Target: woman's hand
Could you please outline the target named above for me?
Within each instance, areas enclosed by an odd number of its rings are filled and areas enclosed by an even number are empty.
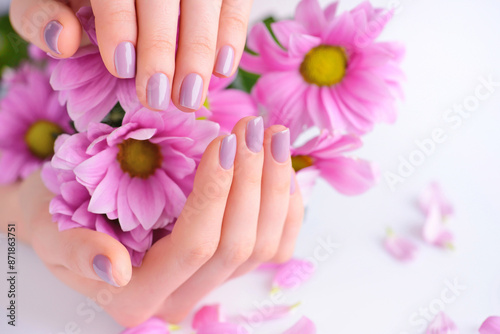
[[[146,255],[141,267],[132,269],[129,256],[124,246],[106,234],[84,229],[73,229],[60,232],[48,213],[46,195],[41,194],[43,187],[39,177],[28,179],[20,194],[25,201],[39,203],[28,208],[31,213],[29,220],[33,247],[54,274],[71,287],[96,300],[113,317],[123,326],[135,326],[153,316],[159,316],[172,323],[182,320],[206,294],[230,278],[245,274],[264,262],[282,262],[288,260],[292,255],[303,217],[302,199],[291,166],[288,129],[281,126],[274,126],[264,131],[262,118],[246,117],[233,128],[233,135],[217,138],[207,147],[197,172],[193,190],[171,234],[156,242]]]
[[[62,58],[71,57],[81,44],[82,30],[75,13],[82,6],[92,6],[96,19],[96,29],[100,52],[105,65],[112,75],[122,78],[136,78],[137,93],[144,106],[158,110],[167,108],[171,96],[175,105],[181,110],[192,111],[199,109],[205,99],[212,72],[220,77],[229,77],[236,71],[244,46],[252,0],[66,0],[13,0],[11,7],[11,20],[14,27],[22,37],[55,56]]]

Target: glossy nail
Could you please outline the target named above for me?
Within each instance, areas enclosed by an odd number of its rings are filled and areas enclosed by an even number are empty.
[[[290,133],[289,128],[280,132],[275,133],[272,135],[271,146],[271,151],[274,159],[279,163],[285,163],[290,157]]]
[[[63,27],[62,24],[57,21],[53,20],[55,21],[51,21],[45,26],[44,33],[44,39],[46,44],[52,52],[57,54],[61,54],[58,47],[58,42],[59,36],[62,31]]]
[[[186,76],[182,84],[180,95],[180,104],[184,107],[190,109],[196,110],[200,107],[203,90],[203,80],[200,74],[192,73]]]
[[[293,169],[292,168],[291,173],[290,194],[294,194],[296,189],[296,184],[294,174],[295,176],[295,173]]]
[[[215,68],[215,72],[219,74],[227,77],[230,76],[234,65],[234,60],[235,54],[234,50],[231,46],[227,45],[224,45],[220,50],[218,55],[216,64]]]
[[[158,110],[166,110],[169,104],[169,81],[167,76],[163,73],[156,73],[148,80],[147,89],[147,101],[150,108]]]
[[[106,256],[99,254],[94,257],[93,262],[93,267],[96,274],[105,282],[113,286],[118,287],[119,287],[116,283],[113,278],[112,271],[112,266],[110,260]]]
[[[246,143],[248,148],[253,152],[257,153],[261,151],[263,146],[264,132],[264,126],[262,117],[258,117],[251,120],[247,123],[246,134]]]
[[[220,164],[222,168],[227,170],[232,168],[234,163],[236,153],[237,143],[235,133],[227,136],[223,139],[221,143],[219,156]]]
[[[114,57],[115,63],[115,68],[118,76],[123,79],[130,78],[134,78],[136,70],[136,53],[134,45],[130,42],[125,41],[119,44],[116,49]]]

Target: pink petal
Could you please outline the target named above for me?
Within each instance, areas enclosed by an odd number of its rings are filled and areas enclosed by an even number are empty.
[[[490,316],[484,321],[479,329],[479,333],[482,334],[500,334],[500,317],[496,316]]]
[[[304,205],[306,206],[311,198],[313,190],[320,173],[318,169],[313,166],[305,168],[296,173],[296,180],[300,190],[303,200]]]
[[[139,220],[135,216],[130,207],[128,200],[128,189],[131,179],[128,173],[123,173],[120,183],[118,187],[117,198],[117,209],[119,221],[121,227],[123,231],[130,231],[136,229],[140,224]]]
[[[415,253],[417,249],[416,245],[408,239],[401,237],[388,234],[384,241],[384,246],[387,251],[393,256],[397,259],[401,261],[409,261],[414,259]]]
[[[232,323],[222,322],[214,323],[208,324],[199,328],[196,334],[248,334],[248,331],[240,325]]]
[[[112,212],[117,209],[117,196],[118,188],[123,172],[119,166],[117,162],[111,163],[107,171],[106,175],[103,179],[98,185],[92,195],[89,205],[88,210],[91,212],[98,214],[107,214]]]
[[[436,317],[433,321],[429,326],[426,332],[426,334],[459,334],[459,332],[455,324],[445,313],[441,312]]]
[[[105,150],[86,160],[77,166],[74,170],[77,180],[88,189],[92,193],[104,177],[110,165],[116,161],[116,155],[118,152],[118,147],[113,147]]]
[[[419,204],[421,209],[425,214],[429,214],[432,206],[437,205],[439,206],[441,214],[444,216],[450,216],[454,214],[454,209],[452,205],[449,201],[444,195],[440,186],[437,182],[433,182],[422,192],[419,198]]]
[[[157,178],[153,176],[146,179],[136,178],[138,177],[132,178],[127,191],[127,197],[130,208],[141,224],[145,229],[149,229],[156,223],[164,209],[166,200],[165,193],[165,189],[163,189],[163,184],[159,182]]]
[[[299,23],[293,20],[285,20],[281,21],[275,22],[271,24],[271,28],[276,37],[282,46],[287,49],[289,48],[289,42],[291,34],[307,34],[306,29]]]
[[[300,34],[295,34],[290,37],[289,46],[289,52],[292,57],[299,57],[303,58],[305,54],[307,54],[311,49],[320,45],[321,43],[321,39],[310,35],[303,34],[299,35]]]
[[[220,304],[216,304],[214,305],[208,305],[204,306],[196,312],[193,318],[192,323],[192,328],[196,330],[204,326],[208,326],[214,323],[221,322]]]
[[[316,35],[320,35],[326,25],[326,19],[322,9],[318,1],[316,0],[302,0],[296,8],[295,19],[299,22],[312,34]]]
[[[453,240],[453,234],[444,227],[442,214],[441,213],[440,208],[436,203],[430,207],[430,210],[427,215],[426,220],[423,227],[422,234],[423,238],[426,242],[437,246],[442,247],[450,245]]]
[[[314,323],[308,318],[306,317],[302,317],[294,326],[283,333],[284,334],[315,334],[316,332],[316,327]]]
[[[314,264],[306,260],[292,259],[281,266],[278,269],[273,280],[273,285],[276,287],[291,289],[297,288],[298,287],[311,278],[316,269]]]

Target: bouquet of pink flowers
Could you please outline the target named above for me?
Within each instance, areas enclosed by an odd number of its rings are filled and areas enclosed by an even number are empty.
[[[375,123],[396,121],[395,101],[403,96],[400,84],[403,74],[399,66],[404,52],[400,44],[374,42],[391,17],[392,12],[374,8],[366,1],[350,11],[338,14],[336,2],[323,10],[316,0],[303,0],[299,5],[294,19],[278,21],[269,19],[254,26],[248,37],[247,51],[242,59],[238,75],[228,79],[212,78],[207,99],[202,108],[194,113],[184,113],[171,104],[159,112],[142,107],[137,96],[134,79],[118,79],[108,72],[98,51],[93,12],[88,7],[82,8],[77,15],[92,44],[80,49],[74,57],[60,60],[49,57],[34,47],[30,47],[30,58],[14,70],[5,70],[2,80],[4,94],[0,103],[0,183],[17,182],[41,167],[44,183],[55,195],[50,204],[50,212],[60,229],[85,228],[109,234],[122,243],[129,252],[134,266],[140,266],[144,255],[154,242],[171,231],[192,189],[197,166],[208,144],[221,133],[228,133],[243,116],[263,116],[266,125],[282,124],[290,128],[292,140],[292,162],[303,196],[307,199],[317,178],[321,177],[340,193],[351,195],[363,193],[375,184],[378,174],[370,162],[346,155],[363,145],[359,136],[372,130]]]

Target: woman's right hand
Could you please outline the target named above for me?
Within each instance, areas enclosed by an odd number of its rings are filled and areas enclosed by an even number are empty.
[[[273,126],[264,131],[262,118],[246,117],[236,125],[231,136],[217,138],[207,147],[197,172],[193,190],[171,234],[156,242],[146,254],[141,267],[132,269],[129,254],[123,245],[106,234],[80,228],[60,232],[48,212],[49,194],[37,174],[26,180],[21,191],[22,198],[32,213],[28,218],[32,244],[36,252],[54,274],[69,286],[95,300],[120,324],[129,327],[137,325],[155,315],[173,323],[181,321],[206,294],[230,278],[245,274],[266,261],[284,262],[292,256],[303,217],[302,197],[296,183],[290,160],[289,130],[281,126]]]

